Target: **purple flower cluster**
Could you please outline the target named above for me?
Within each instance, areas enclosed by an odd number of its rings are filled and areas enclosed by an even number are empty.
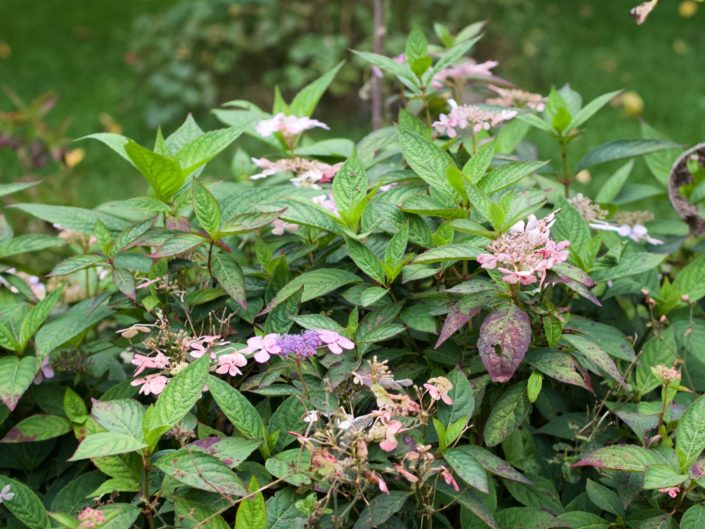
[[[280,355],[285,356],[292,354],[302,357],[314,356],[317,350],[324,344],[318,332],[313,330],[308,330],[300,334],[286,334],[278,336],[277,340],[277,344],[281,350]]]

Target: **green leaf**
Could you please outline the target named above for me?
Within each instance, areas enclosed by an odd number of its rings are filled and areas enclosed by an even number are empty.
[[[680,485],[689,479],[687,474],[682,474],[677,470],[670,466],[658,464],[656,465],[648,466],[644,475],[644,489],[651,490],[675,487]]]
[[[238,437],[210,437],[196,441],[188,446],[190,449],[202,451],[217,458],[229,467],[235,469],[251,455],[261,444],[261,440],[251,440]]]
[[[343,227],[335,221],[333,216],[319,206],[308,199],[304,198],[298,199],[294,198],[276,203],[286,209],[279,215],[283,221],[316,228],[340,235],[345,233]]]
[[[442,422],[447,429],[460,419],[464,417],[468,419],[473,415],[475,403],[472,387],[465,374],[459,369],[455,369],[446,376],[452,385],[449,395],[452,401],[451,406],[444,403],[439,403],[438,417]]]
[[[582,268],[586,268],[590,266],[592,259],[592,236],[589,228],[587,224],[575,207],[566,200],[561,198],[559,205],[560,211],[556,217],[555,223],[551,230],[551,235],[553,240],[558,241],[569,240],[570,244],[569,248],[571,256],[576,263]]]
[[[401,64],[390,58],[383,55],[368,52],[353,50],[353,53],[364,60],[379,68],[384,72],[391,75],[396,76],[398,80],[408,87],[415,87],[416,81],[413,74],[406,64]]]
[[[422,30],[418,26],[414,26],[406,41],[406,62],[414,73],[419,77],[430,67],[432,62],[428,54],[428,42]]]
[[[530,403],[535,403],[539,396],[541,392],[542,388],[543,377],[539,371],[533,371],[530,376],[527,383],[527,393],[528,399]]]
[[[88,410],[81,396],[75,391],[68,386],[65,391],[63,405],[64,403],[64,412],[72,423],[80,424],[84,423],[89,416]]]
[[[613,445],[598,449],[586,455],[573,465],[576,467],[589,466],[600,468],[630,472],[644,472],[650,465],[657,464],[662,462],[661,458],[655,453],[643,447],[632,445]]]
[[[217,232],[220,226],[221,220],[221,215],[219,206],[215,198],[209,190],[198,180],[194,180],[192,185],[193,205],[195,214],[202,228],[211,236]]]
[[[34,357],[26,356],[21,359],[15,356],[5,356],[0,359],[0,398],[10,411],[14,410],[21,397],[31,384],[40,365]]]
[[[91,498],[99,498],[105,495],[110,495],[116,492],[136,492],[140,491],[140,483],[138,480],[130,478],[112,478],[105,481],[90,493],[87,496]]]
[[[130,163],[134,165],[126,151],[125,147],[130,140],[126,137],[118,134],[110,133],[96,133],[78,138],[78,141],[89,139],[94,139],[106,145],[123,158]]]
[[[0,184],[0,197],[6,196],[15,193],[32,187],[37,185],[42,182],[24,182],[20,183],[16,183]]]
[[[683,513],[680,522],[680,529],[699,529],[705,525],[705,505],[701,504],[697,504],[692,506]]]
[[[84,255],[76,255],[63,260],[56,265],[51,271],[50,276],[57,277],[67,275],[86,269],[106,264],[106,260],[103,256],[92,254],[86,254]]]
[[[129,140],[125,146],[125,150],[135,166],[154,190],[159,198],[165,201],[169,201],[178,192],[185,182],[187,174],[183,172],[179,164],[175,159],[158,154],[140,145],[132,140]]]
[[[449,166],[454,165],[452,158],[433,143],[415,133],[399,127],[398,132],[403,156],[407,163],[421,179],[425,181],[430,187],[436,190],[444,197],[451,199],[457,204],[460,198],[446,178],[446,171]]]
[[[23,234],[6,241],[0,243],[0,258],[6,258],[20,254],[34,252],[64,245],[64,241],[54,236],[39,234]]]
[[[71,430],[71,424],[65,418],[54,415],[34,415],[24,419],[10,429],[2,439],[0,443],[15,443],[36,442],[59,437],[67,433]]]
[[[295,441],[295,437],[287,432],[300,432],[307,424],[302,420],[307,410],[300,398],[293,396],[287,399],[280,405],[276,408],[269,421],[268,430],[270,435],[278,432],[279,434],[274,445],[274,452],[280,452],[288,445]]]
[[[616,160],[635,157],[651,153],[677,148],[680,146],[668,141],[645,139],[625,139],[610,142],[599,146],[586,154],[576,165],[576,170],[580,170],[604,163]]]
[[[41,359],[45,358],[49,353],[80,334],[87,329],[112,315],[113,311],[104,305],[95,305],[94,300],[87,300],[75,305],[60,317],[43,326],[35,336],[35,345],[37,356]]]
[[[146,422],[151,430],[163,426],[173,426],[179,423],[201,397],[205,385],[208,377],[209,355],[204,355],[173,377],[159,397],[155,406],[153,417]]]
[[[303,273],[291,281],[279,291],[269,304],[265,312],[269,311],[277,305],[299,290],[303,288],[301,302],[305,302],[325,295],[341,287],[351,283],[363,282],[357,275],[343,270],[330,268],[332,269],[318,269]]]
[[[191,487],[228,496],[236,496],[241,497],[247,494],[243,484],[233,471],[218,459],[201,451],[194,451],[186,447],[179,450],[166,454],[156,461],[155,466],[167,475]]]
[[[514,430],[520,426],[528,415],[530,408],[526,393],[526,383],[520,383],[513,386],[503,394],[493,407],[489,417],[488,417],[483,434],[485,442],[490,447],[498,445],[508,437]]]
[[[633,252],[622,257],[617,265],[593,272],[592,275],[595,280],[602,281],[616,280],[647,272],[656,269],[666,258],[668,254],[654,254],[646,252]]]
[[[531,161],[508,163],[496,168],[484,177],[479,180],[478,187],[486,193],[490,194],[506,188],[515,184],[547,164],[549,162]]]
[[[21,348],[25,348],[29,341],[39,329],[46,319],[60,296],[64,288],[59,288],[48,294],[32,308],[22,321],[18,341]]]
[[[73,455],[68,461],[76,461],[86,459],[134,452],[146,448],[147,444],[143,441],[137,439],[131,435],[111,432],[98,432],[90,435],[83,440]]]
[[[217,514],[217,505],[210,502],[207,504],[197,502],[181,497],[176,497],[175,503],[176,527],[184,529],[230,529],[230,527],[221,515]]]
[[[621,90],[610,92],[597,97],[584,106],[574,117],[570,125],[571,128],[578,128],[582,125],[621,92]]]
[[[624,386],[626,385],[622,375],[615,363],[605,350],[596,343],[585,337],[579,335],[563,334],[562,339],[576,349],[589,361],[598,367],[621,385]]]
[[[580,511],[573,511],[560,514],[556,519],[567,524],[573,529],[609,529],[610,523],[606,521],[602,518],[592,513]]]
[[[207,239],[196,233],[176,232],[173,236],[169,237],[158,245],[150,256],[154,259],[166,257],[171,257],[182,254],[195,248],[205,243]]]
[[[442,498],[447,498],[449,502],[456,502],[465,509],[473,514],[487,526],[493,529],[501,529],[495,520],[490,510],[481,498],[469,489],[462,489],[458,493],[450,486],[444,483],[439,482],[437,488],[438,492]]]
[[[295,503],[296,496],[294,491],[289,488],[284,488],[275,493],[273,497],[269,498],[266,503],[267,529],[303,529],[306,522],[305,516],[296,508]]]
[[[372,251],[367,248],[362,244],[352,239],[346,239],[346,243],[349,255],[361,271],[362,271],[380,284],[384,284],[385,280],[385,273],[381,262]]]
[[[111,231],[120,231],[128,227],[128,222],[108,214],[92,210],[74,207],[29,203],[25,204],[14,204],[10,207],[18,209],[52,224],[60,225],[63,228],[90,235],[92,236],[96,223],[100,219]]]
[[[508,480],[530,485],[533,483],[519,472],[512,467],[506,462],[489,451],[476,445],[467,445],[462,448],[467,452],[488,472]]]
[[[372,529],[381,525],[402,509],[410,493],[405,491],[392,490],[387,494],[380,494],[374,497],[363,510],[352,529]]]
[[[595,198],[595,202],[600,203],[613,203],[624,186],[634,166],[634,160],[630,160],[611,175],[601,186]]]
[[[590,479],[587,479],[586,486],[586,491],[589,498],[593,503],[601,509],[610,513],[616,516],[624,518],[624,508],[618,495],[613,491],[605,486],[598,483]]]
[[[0,489],[10,485],[10,492],[14,493],[14,497],[8,501],[4,501],[3,504],[17,520],[31,529],[50,529],[51,523],[45,508],[40,499],[30,488],[18,481],[0,474]]]
[[[175,156],[175,160],[181,169],[181,173],[184,178],[206,164],[227,148],[231,144],[254,123],[255,119],[244,120],[244,121],[236,126],[232,127],[215,130],[204,133],[193,139],[179,149]],[[128,145],[128,155],[130,153]]]
[[[685,470],[697,460],[705,447],[705,396],[701,396],[691,404],[688,407],[679,422],[676,434],[676,450],[678,458],[678,462],[682,470]]]
[[[413,261],[416,264],[427,264],[451,261],[468,260],[474,260],[479,255],[483,253],[484,249],[471,242],[460,243],[445,245],[430,249],[416,257]]]
[[[140,509],[134,505],[117,503],[116,503],[100,507],[100,510],[105,514],[105,521],[100,527],[100,529],[130,529],[133,525],[140,513]]]
[[[98,400],[94,401],[91,414],[95,421],[109,432],[124,434],[129,435],[138,440],[144,440],[143,427],[144,411],[142,405],[135,400],[127,399],[115,399],[117,400],[102,401]]]
[[[338,172],[333,181],[333,193],[336,206],[342,217],[347,221],[350,228],[355,230],[356,229],[363,210],[360,206],[366,200],[367,186],[367,177],[364,169],[360,163],[355,150],[352,155]]]
[[[257,411],[247,398],[234,388],[222,380],[210,375],[208,378],[208,387],[214,399],[224,414],[241,434],[248,439],[265,439],[265,427],[263,422]]]
[[[290,110],[291,114],[299,116],[304,116],[308,117],[312,115],[320,99],[334,79],[344,62],[341,62],[331,70],[305,87],[295,96],[290,105]]]
[[[261,492],[258,492],[251,497],[241,502],[237,510],[235,529],[267,529],[267,517],[264,497]],[[256,492],[259,487],[256,479],[253,475],[247,490],[251,493]]]
[[[450,466],[463,481],[472,487],[482,492],[487,493],[489,492],[487,476],[483,468],[475,459],[465,445],[447,450],[443,453],[443,457]]]
[[[306,473],[310,469],[311,457],[310,452],[299,449],[290,449],[267,459],[265,465],[267,471],[275,477],[283,480],[292,485],[296,486],[307,485],[311,483],[311,480]]]
[[[245,278],[242,270],[239,264],[230,255],[218,252],[212,255],[211,268],[213,276],[221,287],[241,306],[245,309],[247,308],[247,303],[245,287]]]

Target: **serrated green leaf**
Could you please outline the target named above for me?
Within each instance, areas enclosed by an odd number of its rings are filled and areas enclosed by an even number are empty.
[[[0,441],[2,443],[18,443],[37,442],[62,436],[71,430],[71,425],[65,418],[54,415],[34,415],[24,419],[10,429]]]
[[[245,277],[239,264],[229,255],[222,253],[215,253],[212,255],[211,268],[213,276],[221,287],[241,306],[245,309],[247,308],[247,303],[245,287]]]
[[[134,452],[146,448],[147,444],[143,441],[141,441],[128,434],[108,432],[100,432],[89,435],[80,443],[78,448],[73,455],[68,461],[73,461]]]
[[[208,376],[208,387],[213,397],[221,410],[240,433],[245,437],[249,439],[265,439],[265,427],[263,422],[257,411],[247,398],[234,388],[225,382],[213,376]]]
[[[0,489],[9,486],[9,491],[14,493],[14,497],[9,501],[4,501],[3,504],[17,520],[31,529],[48,529],[52,526],[45,508],[40,499],[30,488],[18,481],[0,474]]]
[[[21,359],[15,356],[5,356],[0,359],[0,398],[10,411],[14,410],[21,397],[31,384],[39,367],[39,363],[36,358],[28,356]]]

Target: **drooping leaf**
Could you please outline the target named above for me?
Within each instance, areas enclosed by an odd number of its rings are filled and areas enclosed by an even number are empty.
[[[498,382],[505,382],[510,379],[523,360],[531,341],[531,328],[528,315],[516,306],[512,304],[491,313],[485,318],[482,324],[478,341],[478,349],[484,365],[493,381]]]
[[[241,268],[234,258],[227,254],[217,252],[212,254],[211,268],[213,276],[221,287],[240,305],[245,309],[247,308],[247,302],[245,288],[245,278]]]
[[[603,163],[626,158],[630,158],[647,154],[671,149],[678,148],[678,145],[671,142],[658,140],[646,139],[625,139],[610,142],[599,146],[586,154],[576,165],[576,170],[582,170]]]
[[[208,376],[208,386],[210,391],[219,407],[230,421],[242,435],[249,439],[264,439],[265,427],[259,414],[252,404],[237,390],[225,382],[213,376]]]

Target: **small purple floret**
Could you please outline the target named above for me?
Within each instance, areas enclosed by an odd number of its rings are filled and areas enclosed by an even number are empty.
[[[277,344],[281,349],[281,355],[286,356],[292,354],[302,357],[307,357],[315,355],[317,349],[324,345],[317,331],[309,330],[299,334],[287,334],[279,336],[277,340]]]

